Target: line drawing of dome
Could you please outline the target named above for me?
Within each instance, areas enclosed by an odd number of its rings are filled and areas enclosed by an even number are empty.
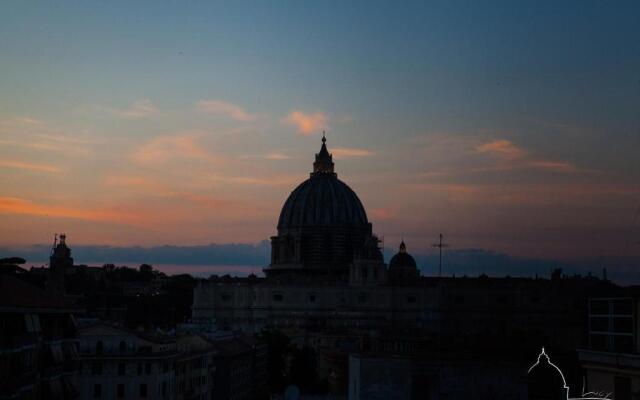
[[[537,362],[530,367],[527,373],[529,400],[567,400],[569,388],[566,384],[566,380],[560,368],[551,362],[543,346],[541,352],[538,357]]]

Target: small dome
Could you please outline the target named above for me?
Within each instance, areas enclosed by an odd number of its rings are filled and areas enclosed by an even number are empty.
[[[417,269],[417,265],[415,259],[411,255],[406,252],[406,246],[403,240],[399,247],[399,252],[394,255],[391,259],[389,263],[389,269],[396,268],[412,268]]]
[[[404,241],[402,241],[399,247],[399,251],[391,259],[389,263],[388,275],[391,281],[402,281],[419,277],[420,276],[415,259],[411,255],[407,253]]]

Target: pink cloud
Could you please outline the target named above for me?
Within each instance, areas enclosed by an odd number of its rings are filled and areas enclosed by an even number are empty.
[[[296,127],[298,133],[305,136],[319,132],[321,129],[326,127],[328,119],[327,115],[321,112],[307,113],[297,110],[293,110],[283,121]]]
[[[496,140],[478,145],[475,150],[480,153],[487,153],[498,157],[504,159],[509,160],[513,160],[522,158],[527,154],[524,150],[508,140],[500,139],[502,140]]]
[[[0,197],[0,213],[7,214],[29,215],[45,217],[59,217],[104,222],[117,222],[131,224],[140,224],[143,220],[139,212],[123,212],[114,210],[93,208],[72,207],[66,206],[39,204],[26,199],[11,197]]]
[[[20,161],[4,160],[0,160],[0,167],[33,171],[37,172],[56,173],[61,172],[61,168],[55,166],[44,164],[40,164],[24,162]]]
[[[195,107],[197,111],[204,113],[215,114],[221,114],[238,121],[247,122],[254,120],[256,116],[247,112],[245,109],[238,105],[220,100],[204,100],[197,102]]]
[[[132,158],[135,162],[143,164],[161,163],[175,158],[198,159],[212,161],[217,159],[201,146],[197,143],[197,135],[191,134],[183,134],[185,135],[167,136],[156,137],[144,145],[132,154]]]
[[[338,158],[342,158],[359,157],[371,156],[375,154],[374,152],[365,149],[355,148],[335,147],[331,149],[331,153]]]

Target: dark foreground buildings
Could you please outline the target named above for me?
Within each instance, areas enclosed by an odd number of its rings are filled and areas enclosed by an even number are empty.
[[[63,235],[52,251],[49,268],[25,270],[5,260],[0,266],[0,399],[244,399],[281,398],[287,385],[298,385],[307,398],[356,399],[561,399],[581,396],[583,390],[618,400],[632,400],[640,397],[638,288],[623,288],[593,277],[566,277],[557,269],[550,278],[423,277],[404,242],[387,265],[364,207],[356,194],[338,178],[324,139],[310,176],[291,193],[282,208],[265,277],[196,279],[186,276],[168,277],[143,264],[138,270],[110,265],[91,267],[75,265]]]
[[[427,399],[501,399],[526,398],[527,368],[544,345],[564,372],[576,395],[582,388],[583,375],[575,349],[588,346],[588,298],[603,290],[616,290],[610,282],[590,277],[566,277],[557,269],[550,278],[422,277],[404,242],[386,266],[376,237],[359,197],[335,174],[333,161],[323,137],[322,148],[316,156],[310,177],[293,190],[283,205],[278,221],[277,235],[272,238],[271,264],[265,269],[266,278],[216,278],[200,282],[194,290],[193,318],[214,319],[221,328],[256,334],[266,329],[282,331],[301,347],[313,348],[317,355],[318,373],[328,381],[332,393],[359,399],[349,389],[350,373],[366,374],[368,364],[389,362],[399,365],[393,372],[395,381],[411,385],[406,398]],[[410,376],[406,381],[397,376],[401,370]]]

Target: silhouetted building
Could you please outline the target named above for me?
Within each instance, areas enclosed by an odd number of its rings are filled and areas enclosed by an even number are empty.
[[[604,296],[589,299],[589,347],[579,351],[579,358],[585,373],[585,390],[595,395],[602,396],[609,394],[616,400],[633,400],[640,397],[640,287],[622,289]]]
[[[81,372],[77,377],[77,385],[83,398],[132,399],[210,399],[214,395],[217,349],[211,342],[197,335],[192,334],[171,336],[147,332],[136,332],[120,327],[98,322],[79,329]]]
[[[415,259],[408,253],[404,241],[402,241],[399,247],[399,251],[390,259],[388,273],[390,283],[391,282],[400,282],[418,279],[420,275]]]
[[[348,400],[408,400],[412,399],[411,364],[411,359],[404,357],[377,355],[353,354],[349,356],[349,379]]]
[[[77,371],[77,346],[76,327],[72,313],[79,311],[67,305],[61,296],[55,296],[15,276],[8,274],[0,274],[0,398],[23,399],[73,399],[78,397],[78,393],[72,382]]]
[[[278,235],[272,238],[271,264],[265,269],[266,278],[213,278],[198,283],[194,290],[193,319],[213,320],[221,329],[255,333],[268,329],[280,330],[300,346],[308,345],[318,350],[321,371],[330,377],[330,384],[346,393],[348,354],[355,352],[380,352],[391,355],[407,355],[426,372],[415,382],[427,382],[426,387],[416,386],[414,393],[430,393],[433,399],[448,393],[455,398],[472,393],[473,386],[456,385],[456,375],[488,382],[482,388],[484,399],[512,398],[521,391],[523,370],[516,368],[527,362],[522,358],[544,345],[570,352],[586,341],[585,320],[587,298],[595,287],[611,284],[593,278],[563,277],[560,269],[555,272],[552,279],[514,278],[423,277],[403,241],[387,267],[362,203],[351,189],[337,178],[324,137],[321,149],[316,156],[312,175],[294,190],[284,203],[277,225]],[[487,359],[487,354],[506,354],[499,360]],[[500,374],[508,376],[508,384],[500,381]]]
[[[362,252],[365,242],[372,236],[372,227],[368,220],[364,207],[355,192],[337,177],[331,155],[328,151],[323,137],[321,151],[316,155],[311,177],[299,185],[289,196],[282,208],[277,227],[278,235],[271,238],[272,249],[271,256],[271,265],[265,271],[266,275],[273,276],[289,273],[304,275],[320,275],[346,278],[349,274],[349,268],[355,257]]]
[[[66,244],[66,236],[64,233],[59,236],[59,242],[55,243],[52,249],[50,257],[49,270],[48,287],[53,291],[63,295],[65,294],[65,276],[68,272],[68,271],[73,269],[74,263],[73,259],[71,256],[71,250]]]

